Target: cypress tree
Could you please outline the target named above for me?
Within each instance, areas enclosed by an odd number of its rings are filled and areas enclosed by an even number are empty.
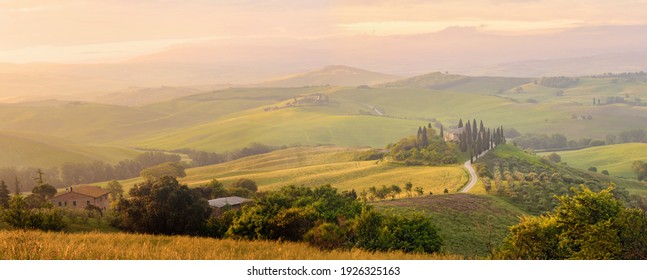
[[[462,119],[460,119],[458,124],[458,128],[462,128],[463,127],[463,123]]]
[[[428,128],[432,128],[431,123],[428,123],[428,127],[427,125]]]
[[[480,121],[479,132],[483,134],[484,132],[485,134],[485,130],[484,125],[482,120]]]
[[[470,122],[467,122],[465,128],[465,133],[466,147],[470,147],[473,142],[472,139],[472,131]]]
[[[422,132],[421,139],[421,143],[422,147],[426,147],[428,144],[428,140],[427,131],[426,127],[423,127]]]
[[[440,136],[441,140],[445,141],[444,140],[444,132],[443,127],[441,124],[440,131]]]
[[[472,134],[473,142],[471,143],[475,143],[477,139],[478,129],[477,124],[475,119],[473,119],[472,128]]]

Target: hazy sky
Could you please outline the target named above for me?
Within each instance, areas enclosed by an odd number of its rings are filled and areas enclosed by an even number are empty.
[[[20,63],[40,61],[69,63],[78,62],[112,62],[161,51],[177,45],[216,41],[270,40],[280,38],[318,40],[330,37],[377,36],[400,36],[436,32],[452,26],[476,27],[483,32],[511,35],[524,35],[531,33],[553,32],[578,27],[608,25],[647,25],[647,0],[460,0],[456,1],[444,0],[387,0],[379,1],[357,0],[344,1],[264,0],[255,1],[247,0],[113,0],[109,1],[89,0],[0,0],[0,61]]]

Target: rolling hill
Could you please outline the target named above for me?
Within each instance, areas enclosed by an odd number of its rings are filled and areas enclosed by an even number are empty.
[[[464,194],[453,194],[449,195],[439,195],[382,201],[371,203],[379,210],[386,213],[412,213],[421,212],[430,217],[438,227],[441,235],[444,239],[444,251],[469,257],[487,258],[490,250],[497,246],[507,233],[509,227],[518,223],[520,217],[526,213],[509,203],[497,197],[491,196]]]
[[[590,167],[596,167],[599,173],[603,170],[609,171],[610,175],[624,178],[635,179],[635,174],[631,168],[632,161],[640,160],[647,161],[647,143],[628,143],[622,144],[602,146],[573,151],[568,151],[558,152],[562,161],[572,166],[583,169],[587,169]]]
[[[254,180],[259,185],[259,190],[264,191],[275,189],[288,185],[307,186],[313,187],[328,184],[342,191],[354,189],[358,192],[373,186],[379,187],[383,185],[389,186],[393,184],[403,186],[408,182],[412,182],[415,187],[420,186],[424,188],[425,193],[432,192],[440,195],[446,187],[453,194],[468,181],[466,171],[458,165],[436,167],[416,166],[405,166],[375,161],[364,161],[356,160],[357,156],[367,149],[331,147],[296,147],[248,157],[225,163],[188,169],[186,171],[187,176],[179,181],[192,186],[204,185],[215,178],[227,186],[240,178],[246,178]],[[127,190],[136,183],[143,182],[143,178],[135,178],[127,180],[120,181]],[[106,181],[98,185],[106,185]]]
[[[429,77],[432,81],[437,78],[441,84],[457,79],[461,82],[439,89],[418,87],[414,84],[380,88],[326,86],[286,88],[231,88],[196,94],[138,107],[130,107],[83,102],[49,101],[0,105],[0,130],[52,136],[90,145],[171,150],[182,148],[221,152],[242,148],[254,142],[275,146],[290,145],[328,145],[381,148],[403,137],[413,134],[418,126],[431,122],[437,125],[441,123],[447,128],[456,125],[459,119],[482,119],[485,123],[514,128],[523,133],[562,133],[570,139],[588,138],[603,139],[609,134],[616,134],[628,129],[643,128],[647,120],[647,106],[620,103],[592,105],[592,99],[623,98],[628,101],[647,100],[647,84],[640,80],[633,81],[615,78],[581,78],[576,85],[562,89],[544,87],[528,79],[455,76],[437,73]],[[576,117],[591,116],[590,120]]]
[[[279,78],[259,84],[264,87],[294,87],[317,86],[325,85],[342,86],[349,86],[372,85],[396,80],[401,77],[361,69],[342,65],[331,65],[324,68]]]
[[[97,160],[113,164],[125,159],[132,158],[142,152],[122,147],[110,146],[86,145],[72,142],[66,139],[42,135],[10,131],[0,131],[0,138],[2,142],[0,146],[0,167],[35,167],[46,168],[60,165],[67,162],[89,162]]]

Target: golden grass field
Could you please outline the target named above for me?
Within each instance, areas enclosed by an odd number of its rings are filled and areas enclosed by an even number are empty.
[[[332,147],[300,147],[275,151],[270,153],[247,157],[225,163],[188,169],[186,177],[180,178],[180,182],[192,186],[204,185],[215,178],[227,186],[240,178],[247,178],[255,181],[261,191],[277,189],[283,186],[292,185],[314,187],[329,184],[340,191],[355,189],[358,192],[373,186],[380,187],[384,185],[389,186],[394,184],[403,187],[408,182],[412,182],[414,187],[423,187],[426,195],[431,191],[435,194],[442,194],[446,187],[450,193],[455,192],[468,182],[468,176],[462,165],[440,166],[406,166],[390,163],[374,161],[355,161],[354,157],[360,152],[367,149]],[[144,182],[142,177],[121,181],[127,191],[136,183]],[[97,185],[105,186],[106,182]]]
[[[464,258],[458,255],[422,254],[409,254],[401,252],[368,252],[355,249],[346,251],[322,251],[302,243],[298,243],[267,241],[248,241],[225,239],[221,240],[217,239],[180,236],[159,236],[139,234],[115,233],[67,233],[32,231],[6,231],[0,231],[0,259],[5,260],[442,260],[455,260]]]

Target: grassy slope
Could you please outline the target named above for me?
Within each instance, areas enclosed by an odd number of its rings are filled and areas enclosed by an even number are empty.
[[[595,147],[573,151],[558,152],[562,159],[562,162],[565,162],[572,166],[577,167],[582,169],[586,169],[593,166],[597,168],[600,173],[603,170],[608,170],[612,176],[622,177],[626,178],[635,179],[635,174],[631,168],[632,161],[639,160],[647,161],[647,144],[643,143],[628,143],[623,144]]]
[[[647,196],[647,185],[643,183],[633,180],[629,180],[612,176],[607,176],[600,173],[597,173],[560,164],[548,164],[543,162],[539,156],[532,155],[520,150],[514,146],[508,145],[502,145],[497,147],[485,157],[477,160],[477,164],[482,163],[483,158],[487,159],[490,156],[494,156],[502,158],[507,158],[512,157],[517,158],[518,161],[531,164],[537,168],[537,170],[549,170],[549,173],[557,172],[563,176],[567,175],[576,178],[581,178],[586,181],[593,181],[606,183],[611,183],[624,188],[631,194],[636,194],[644,196]]]
[[[488,252],[486,243],[497,244],[501,241],[507,232],[508,227],[519,222],[519,217],[525,213],[511,204],[493,196],[465,194],[450,194],[452,195],[427,196],[404,199],[388,200],[373,203],[377,209],[388,213],[392,211],[397,213],[422,212],[430,217],[436,224],[445,240],[444,247],[445,252],[473,257],[488,257]]]
[[[466,174],[461,166],[426,167],[410,167],[373,161],[355,161],[354,157],[357,152],[364,149],[327,147],[304,148],[292,148],[244,158],[226,163],[195,168],[187,169],[187,176],[179,181],[191,186],[195,186],[207,183],[213,179],[217,179],[227,185],[240,178],[248,178],[257,182],[260,190],[269,190],[288,185],[301,185],[313,187],[326,184],[330,184],[341,191],[353,189],[359,191],[374,186],[389,185],[396,184],[403,187],[406,182],[411,182],[415,187],[422,186],[427,194],[430,191],[439,195],[446,188],[453,193],[466,183],[468,179]],[[120,181],[127,189],[136,183],[143,182],[142,178]],[[105,182],[98,185],[106,185]]]
[[[164,260],[270,260],[274,259],[287,260],[318,260],[397,259],[460,259],[460,256],[450,255],[435,255],[407,254],[399,252],[373,253],[358,250],[321,252],[317,249],[301,243],[295,243],[264,241],[223,240],[180,236],[160,236],[137,234],[115,233],[62,233],[31,231],[0,231],[0,259],[11,260]]]
[[[134,157],[141,152],[130,149],[119,147],[91,145],[78,144],[65,139],[54,137],[34,134],[17,132],[0,132],[0,137],[2,144],[0,147],[0,167],[7,167],[11,166],[20,167],[27,167],[27,166],[48,168],[46,167],[57,166],[66,162],[89,162],[94,160],[98,160],[114,164],[121,160]]]

